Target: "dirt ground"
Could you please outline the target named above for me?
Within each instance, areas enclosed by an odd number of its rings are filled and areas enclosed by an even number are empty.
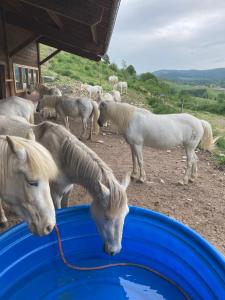
[[[144,156],[145,168],[147,176],[147,182],[143,184],[132,182],[128,189],[128,194],[129,204],[143,207],[163,213],[182,222],[198,232],[225,255],[225,224],[224,220],[225,212],[225,171],[218,169],[215,164],[211,155],[202,151],[198,151],[199,163],[199,176],[196,182],[186,186],[181,186],[177,184],[183,175],[186,163],[183,148],[167,149],[170,151],[162,151],[149,148],[144,148]],[[117,178],[120,179],[132,168],[131,156],[129,148],[122,137],[114,133],[115,129],[111,127],[104,130],[104,133],[97,137],[96,142],[87,141],[83,141],[92,149],[112,168]],[[82,187],[75,186],[71,198],[71,205],[75,205],[90,202],[91,198],[86,193]],[[20,221],[7,210],[7,216],[9,220],[9,226],[10,226]],[[80,122],[72,122],[72,132],[76,134],[80,131]],[[0,228],[1,232],[7,228]]]

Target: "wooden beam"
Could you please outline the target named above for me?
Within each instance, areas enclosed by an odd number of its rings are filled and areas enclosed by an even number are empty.
[[[43,64],[53,57],[61,51],[61,49],[58,49],[53,52],[51,54],[41,61],[40,62],[39,64],[42,65]]]
[[[12,12],[6,11],[5,14],[5,18],[7,23],[24,28],[28,30],[41,35],[48,38],[56,40],[60,40],[65,43],[69,43],[82,49],[82,48],[88,51],[97,52],[95,53],[101,52],[101,45],[94,44],[90,37],[91,37],[90,30],[88,32],[88,26],[86,33],[85,31],[83,37],[76,35],[76,32],[78,32],[78,28],[76,31],[76,26],[73,27],[72,33],[67,30],[63,30],[59,32],[57,28],[50,26],[47,24],[40,24],[36,22],[28,17],[22,17]],[[81,27],[82,25],[77,24]],[[56,47],[59,48],[61,47]]]
[[[62,30],[63,28],[63,24],[60,18],[60,17],[50,10],[47,10],[47,12],[50,17],[54,23],[55,23],[59,30]]]
[[[98,61],[102,58],[99,56],[91,52],[85,51],[82,49],[78,47],[73,46],[69,44],[63,43],[63,42],[59,40],[55,40],[44,37],[42,37],[39,42],[55,48],[60,48],[60,49],[70,53],[78,55],[92,60]]]
[[[96,1],[88,0],[83,1],[79,0],[72,0],[74,1],[69,0],[59,1],[51,0],[45,1],[47,0],[20,0],[21,2],[40,8],[47,10],[71,19],[83,24],[89,25],[89,26],[97,23],[101,17],[103,8],[97,5]]]
[[[38,34],[34,34],[32,35],[24,41],[17,46],[11,51],[10,50],[9,57],[11,57],[16,54],[30,44],[35,41],[41,38],[41,35]]]

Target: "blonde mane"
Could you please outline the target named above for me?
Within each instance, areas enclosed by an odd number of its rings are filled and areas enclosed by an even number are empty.
[[[98,181],[100,181],[108,187],[110,191],[110,199],[108,203],[108,207],[113,207],[117,208],[122,206],[126,197],[126,193],[125,191],[115,177],[112,171],[106,163],[99,158],[97,154],[80,141],[73,135],[69,132],[62,126],[53,124],[48,122],[51,129],[55,131],[56,135],[61,137],[63,140],[61,148],[61,158],[60,164],[65,168],[69,169],[69,177],[75,178],[77,183],[85,187],[95,199],[98,195],[100,191],[95,192],[98,185]]]
[[[41,102],[41,107],[48,107],[55,108],[58,101],[60,101],[62,98],[62,96],[50,95],[46,95],[42,97]]]
[[[55,178],[58,172],[57,167],[53,159],[47,149],[46,149],[41,145],[35,141],[13,136],[14,137],[10,137],[19,147],[24,148],[27,154],[27,161],[31,170],[32,175],[41,177],[50,180]],[[5,185],[5,180],[7,176],[11,174],[15,171],[13,168],[13,161],[10,156],[12,152],[11,151],[8,143],[5,136],[0,136],[0,175],[0,185],[2,189]]]
[[[109,121],[110,120],[117,125],[119,130],[122,131],[126,130],[129,126],[131,120],[137,108],[136,107],[126,103],[119,103],[111,102],[106,101],[107,107],[106,117]]]

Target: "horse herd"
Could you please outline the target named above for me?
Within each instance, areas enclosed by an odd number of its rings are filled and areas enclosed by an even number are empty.
[[[120,252],[124,220],[129,210],[126,191],[131,178],[143,183],[146,179],[143,161],[142,149],[144,145],[155,148],[166,149],[179,145],[183,145],[187,155],[187,168],[183,179],[179,184],[187,184],[195,179],[197,175],[197,158],[195,150],[201,141],[203,149],[211,150],[214,143],[211,126],[208,122],[200,120],[189,114],[156,115],[147,110],[114,100],[105,100],[101,88],[96,93],[100,99],[99,103],[91,99],[93,93],[88,97],[62,95],[58,89],[50,89],[38,83],[28,91],[28,96],[32,101],[23,98],[12,96],[0,102],[0,219],[0,223],[6,223],[7,219],[1,204],[2,199],[21,219],[27,222],[31,232],[40,236],[49,234],[55,226],[55,209],[67,207],[69,202],[69,196],[74,184],[80,184],[92,195],[91,212],[104,244],[105,252],[111,255]],[[122,182],[118,181],[109,167],[100,157],[80,140],[86,136],[87,124],[88,120],[91,120],[90,140],[92,136],[92,132],[98,135],[100,127],[110,120],[114,123],[129,145],[131,150],[133,165],[132,173],[127,174]],[[64,126],[47,121],[34,125],[34,110],[41,112],[46,107],[55,108],[56,114],[62,118]],[[70,132],[68,117],[72,118],[81,117],[83,125],[83,131],[79,139]],[[116,78],[109,78],[113,84],[115,93],[115,85],[119,83]]]

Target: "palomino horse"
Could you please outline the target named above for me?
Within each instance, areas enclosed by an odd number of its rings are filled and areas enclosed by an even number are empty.
[[[101,127],[108,120],[110,120],[117,125],[131,149],[133,164],[133,171],[130,177],[135,178],[137,175],[137,161],[140,169],[140,174],[139,181],[143,183],[146,179],[146,176],[143,165],[143,145],[160,149],[167,149],[179,145],[183,145],[186,151],[187,157],[187,169],[183,181],[180,181],[181,184],[188,184],[189,181],[193,181],[197,174],[197,157],[195,153],[195,149],[202,140],[202,148],[206,150],[211,150],[214,143],[211,126],[208,122],[198,119],[191,115],[183,113],[182,114],[157,115],[145,110],[125,103],[103,102],[99,104],[100,116],[98,122]]]
[[[126,189],[129,183],[129,176],[121,183],[118,182],[110,168],[90,149],[62,126],[49,122],[44,122],[40,124],[32,127],[34,131],[37,142],[38,141],[50,151],[59,169],[59,174],[50,185],[53,202],[56,208],[68,206],[68,195],[74,184],[78,184],[86,188],[93,198],[91,206],[92,215],[96,223],[101,236],[104,242],[105,250],[107,253],[112,255],[120,252],[124,220],[128,212],[128,207]],[[25,131],[25,126],[23,130],[18,130],[18,135]],[[5,127],[9,127],[6,122]],[[23,126],[23,122],[18,128]]]
[[[12,97],[7,97],[7,98],[0,101],[0,115],[4,115],[10,117],[16,116],[21,117],[25,119],[30,123],[34,123],[34,114],[36,107],[36,103],[33,102],[29,100],[15,96],[10,96]]]
[[[97,121],[99,116],[99,112],[97,103],[90,99],[89,98],[68,96],[64,95],[66,96],[59,97],[61,96],[44,96],[40,102],[39,109],[49,106],[55,107],[57,113],[63,120],[65,127],[69,129],[68,117],[74,118],[81,117],[83,125],[83,131],[80,137],[81,140],[86,135],[87,127],[88,120],[91,119],[91,126],[90,130],[89,139],[92,139],[93,127],[94,124],[94,131],[97,135],[99,132],[99,127]]]
[[[41,235],[45,235],[51,232],[55,224],[55,214],[54,207],[50,192],[49,181],[55,178],[57,174],[57,169],[56,165],[47,149],[35,141],[23,139],[24,138],[18,137],[0,136],[0,196],[19,217],[28,223],[29,228],[33,234]],[[0,201],[0,213],[4,213]],[[2,215],[3,221],[7,221],[4,215]]]

